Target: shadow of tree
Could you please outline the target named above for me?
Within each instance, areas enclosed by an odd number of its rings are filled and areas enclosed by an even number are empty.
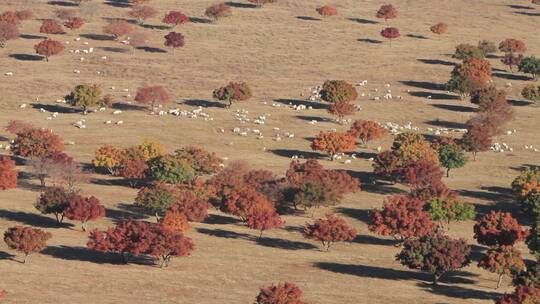
[[[48,1],[47,4],[52,5],[58,6],[73,7],[78,5],[72,2],[62,1]]]
[[[431,120],[424,122],[427,124],[439,127],[448,128],[452,128],[461,129],[465,128],[465,124],[463,123],[449,121],[437,119],[433,120]]]
[[[106,0],[105,3],[107,5],[114,7],[123,8],[130,7],[131,5],[129,2],[129,0]]]
[[[357,41],[366,43],[375,44],[382,44],[382,41],[374,39],[368,38],[360,38],[358,39],[357,40]]]
[[[393,269],[374,266],[336,263],[324,262],[315,262],[314,266],[321,269],[337,273],[352,275],[363,277],[391,280],[412,280],[428,281],[432,278],[428,274],[420,272]]]
[[[274,102],[283,104],[288,106],[293,105],[302,105],[308,108],[308,107],[312,107],[314,109],[327,109],[328,105],[323,103],[310,101],[309,100],[289,99],[275,99]]]
[[[117,209],[106,208],[106,217],[112,219],[113,223],[117,223],[122,220],[129,219],[135,219],[139,220],[148,218],[148,216],[139,208],[131,204],[121,203],[117,205]]]
[[[302,120],[307,121],[327,122],[331,122],[331,120],[327,118],[323,117],[315,116],[297,115],[296,118],[298,118]]]
[[[310,243],[289,240],[278,238],[262,237],[257,239],[256,238],[256,243],[263,246],[268,247],[281,249],[288,250],[303,250],[314,249],[318,248],[318,247]]]
[[[291,158],[296,155],[298,158],[307,159],[316,159],[326,157],[326,155],[321,154],[321,153],[308,151],[304,151],[293,149],[273,149],[268,151],[278,156],[284,157]]]
[[[236,224],[241,222],[242,221],[234,217],[227,216],[216,214],[209,214],[209,215],[204,221],[204,223],[216,225]]]
[[[14,260],[15,256],[15,255],[2,251],[0,251],[0,260]]]
[[[33,109],[44,109],[45,111],[52,112],[52,113],[57,112],[61,114],[66,114],[79,113],[83,112],[80,109],[71,107],[64,106],[56,104],[55,104],[54,104],[33,103],[31,105]]]
[[[380,22],[371,20],[360,18],[354,18],[350,17],[352,18],[346,18],[349,20],[357,23],[364,24],[380,24],[378,23]]]
[[[316,18],[308,16],[296,16],[296,18],[301,20],[308,21],[322,21],[322,19],[318,18]]]
[[[358,235],[352,242],[360,244],[380,245],[385,246],[396,246],[397,243],[398,245],[398,241],[392,239],[388,239],[380,238],[370,235]]]
[[[45,57],[37,55],[25,54],[9,54],[8,57],[13,58],[17,60],[24,61],[41,61],[45,59]]]
[[[457,100],[461,99],[457,96],[448,94],[431,92],[419,91],[411,91],[413,92],[409,92],[409,95],[417,97],[425,98],[429,98],[433,100]]]
[[[44,216],[39,214],[33,213],[29,213],[21,211],[13,211],[1,209],[0,212],[0,218],[11,221],[15,221],[25,225],[28,225],[43,228],[61,228],[72,227],[75,225],[68,223],[57,223],[55,219]]]
[[[444,85],[431,82],[417,81],[398,81],[401,83],[407,86],[430,90],[444,90]]]
[[[113,41],[114,39],[114,37],[108,35],[98,34],[79,34],[80,37],[92,40],[101,41]]]
[[[448,297],[464,299],[485,299],[483,300],[495,299],[502,294],[494,292],[489,292],[456,286],[446,285],[434,285],[426,283],[418,283],[417,286],[421,287],[421,288],[434,294],[447,296]]]
[[[121,53],[128,53],[129,51],[129,49],[120,47],[99,47],[97,48],[108,52]]]
[[[462,112],[467,113],[474,112],[476,111],[474,107],[457,105],[441,104],[431,104],[432,107],[443,109],[451,111]]]
[[[146,29],[159,30],[166,30],[170,29],[170,27],[165,25],[155,25],[145,24],[141,24],[140,26]]]
[[[183,104],[190,106],[196,106],[196,107],[200,106],[206,108],[226,108],[226,105],[222,103],[214,101],[203,100],[199,99],[188,99],[183,102]]]
[[[141,105],[131,104],[118,102],[112,104],[112,108],[125,111],[133,110],[134,111],[145,111],[149,109],[145,106]]]
[[[161,48],[152,47],[144,46],[142,47],[137,47],[138,50],[141,50],[150,53],[168,53],[166,52],[168,51]]]
[[[517,5],[507,5],[507,7],[514,9],[520,9],[533,10],[534,8],[529,6]]]
[[[446,61],[437,59],[416,59],[419,61],[426,64],[439,65],[451,66],[455,66],[457,64],[455,63],[450,61]]]
[[[251,235],[243,233],[239,233],[227,230],[221,229],[196,228],[196,231],[200,233],[222,238],[227,238],[238,239],[251,240],[251,241],[255,238]]]
[[[124,264],[119,254],[96,251],[83,247],[75,247],[65,246],[47,246],[41,253],[58,259],[79,261],[96,263],[99,264]],[[139,256],[129,258],[129,263],[141,265],[155,265],[155,260],[148,256],[144,256]]]
[[[520,11],[516,11],[513,13],[529,16],[540,16],[540,13],[524,12]]]
[[[429,40],[430,38],[427,37],[422,35],[414,34],[407,34],[406,37],[417,39],[425,40]]]
[[[252,9],[254,8],[258,8],[258,6],[254,4],[250,4],[237,2],[227,1],[229,2],[225,2],[226,5],[231,7],[238,8],[248,8]]]
[[[194,17],[190,17],[190,22],[195,23],[208,24],[212,24],[212,21],[210,19]]]
[[[518,100],[512,99],[514,100],[506,100],[513,106],[528,106],[533,104],[535,103],[525,100]]]
[[[339,207],[336,211],[340,213],[355,219],[367,224],[369,224],[370,220],[370,214],[371,210],[365,209],[359,209],[343,207]]]
[[[33,40],[45,39],[48,37],[44,36],[34,35],[26,34],[22,34],[21,33],[20,38],[24,39]]]
[[[532,79],[528,76],[524,75],[518,75],[510,73],[496,72],[492,74],[495,77],[511,80],[515,80],[526,81]]]

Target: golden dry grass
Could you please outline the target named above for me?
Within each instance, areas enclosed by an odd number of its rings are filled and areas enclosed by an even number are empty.
[[[149,137],[160,141],[172,150],[183,145],[199,145],[224,157],[246,160],[255,167],[268,169],[282,175],[291,159],[269,151],[275,150],[310,151],[308,139],[322,130],[347,128],[328,120],[313,126],[299,116],[330,117],[323,109],[300,111],[269,106],[277,99],[304,99],[309,93],[308,88],[329,79],[342,79],[352,82],[369,81],[368,87],[358,89],[366,93],[390,83],[394,95],[402,95],[404,100],[374,101],[364,97],[356,101],[363,109],[352,118],[405,124],[408,120],[425,132],[431,120],[461,124],[474,114],[468,101],[445,99],[445,92],[422,87],[422,82],[439,84],[447,81],[452,66],[436,63],[455,62],[449,55],[459,42],[475,43],[482,39],[497,41],[511,37],[525,39],[531,54],[540,54],[540,38],[537,34],[540,10],[514,8],[509,5],[528,5],[527,1],[493,0],[413,1],[393,0],[400,12],[399,18],[388,23],[401,29],[402,36],[390,45],[366,43],[362,39],[380,40],[379,32],[386,25],[373,17],[381,1],[332,1],[340,15],[319,21],[298,19],[303,16],[317,18],[315,7],[325,4],[312,1],[282,0],[261,9],[233,8],[233,16],[212,24],[187,24],[176,29],[186,35],[186,46],[172,53],[153,53],[137,50],[135,54],[111,52],[111,48],[127,48],[117,42],[83,38],[77,43],[73,33],[54,38],[70,42],[67,49],[95,47],[92,55],[66,53],[51,58],[50,62],[18,60],[13,54],[33,55],[33,45],[40,40],[26,38],[10,42],[0,53],[0,126],[10,119],[19,119],[52,129],[74,145],[67,146],[67,152],[83,163],[91,161],[95,148],[106,143],[129,146]],[[54,236],[46,253],[33,255],[25,266],[6,258],[0,261],[0,287],[8,291],[7,303],[251,303],[260,287],[278,281],[293,281],[302,288],[308,303],[489,303],[495,295],[513,290],[508,283],[495,292],[496,276],[476,267],[474,263],[450,279],[450,284],[433,289],[426,285],[427,275],[407,269],[393,259],[399,249],[367,231],[366,211],[382,205],[386,188],[370,186],[365,191],[349,196],[337,209],[359,230],[361,237],[354,243],[337,245],[328,253],[312,248],[296,229],[311,218],[285,216],[289,229],[269,231],[262,242],[256,242],[256,233],[214,211],[215,223],[198,224],[188,233],[198,247],[190,258],[176,258],[167,270],[145,265],[114,265],[102,257],[83,250],[88,236],[77,229],[55,228],[34,209],[37,180],[22,181],[18,189],[0,192],[0,232],[15,224],[32,224],[50,231]],[[212,90],[231,80],[244,80],[252,84],[255,94],[251,101],[235,105],[232,110],[217,108],[205,109],[215,120],[209,121],[168,116],[151,116],[145,111],[129,110],[117,116],[111,114],[112,110],[83,116],[79,114],[60,114],[55,120],[45,120],[48,115],[30,107],[32,103],[51,105],[79,83],[98,83],[121,102],[132,101],[120,90],[127,88],[132,94],[141,83],[162,84],[168,88],[183,110],[195,107],[180,103],[188,99],[210,100]],[[506,189],[522,165],[539,163],[540,154],[523,148],[525,144],[540,147],[536,107],[515,105],[516,117],[506,128],[518,130],[514,135],[496,138],[515,148],[513,153],[482,152],[476,161],[456,170],[446,182],[483,211],[495,208],[518,210]],[[113,225],[113,219],[126,215],[120,207],[132,202],[137,191],[121,186],[88,183],[81,186],[84,192],[99,197],[110,211],[105,219],[90,223],[91,227],[104,228]],[[43,0],[0,0],[0,10],[29,8],[40,18],[48,18],[61,6],[48,4]],[[202,13],[212,1],[203,0],[177,1],[153,0],[152,4],[162,12],[178,7],[191,16],[203,18]],[[80,30],[78,34],[100,34],[105,22],[101,17],[124,17],[128,9],[100,3],[100,13]],[[363,175],[372,171],[370,161],[358,158],[348,165],[322,160],[326,167],[347,169]],[[241,124],[231,116],[234,109],[247,109],[250,117],[270,113],[266,125]],[[451,226],[450,235],[467,238],[472,244],[472,221]],[[266,138],[236,137],[230,130],[235,127],[259,128]],[[499,87],[511,82],[510,99],[519,99],[519,93],[526,81],[494,78]],[[438,38],[429,32],[429,27],[439,21],[449,24],[449,33]],[[152,35],[151,46],[164,49],[162,37],[168,30],[144,29]],[[25,22],[21,32],[27,35],[39,35],[39,20]],[[274,127],[294,133],[296,138],[273,141]],[[87,129],[77,129],[70,124],[82,118],[86,119]],[[123,126],[102,124],[109,119],[125,121]],[[0,255],[14,254],[1,242]],[[434,95],[432,100],[407,94],[407,89],[418,95]],[[490,59],[495,68],[506,69],[497,59]],[[426,36],[430,39],[413,38],[407,34]],[[157,18],[147,22],[152,25],[160,24]],[[109,179],[93,173],[93,179]],[[389,148],[390,139],[379,144]],[[18,109],[22,103],[30,104],[26,109]],[[15,73],[11,78],[3,75],[8,71]],[[359,151],[374,153],[373,149]]]

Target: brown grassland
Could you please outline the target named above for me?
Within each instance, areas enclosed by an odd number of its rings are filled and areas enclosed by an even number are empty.
[[[320,19],[314,8],[328,3],[305,0],[280,0],[263,8],[233,7],[233,15],[214,24],[188,23],[175,29],[186,36],[186,46],[172,52],[163,45],[163,36],[170,31],[159,27],[163,13],[176,8],[193,17],[204,18],[203,12],[214,0],[150,0],[161,16],[146,21],[144,31],[151,35],[150,46],[167,52],[132,51],[118,42],[99,39],[107,17],[126,17],[127,8],[121,7],[122,1],[98,1],[100,10],[80,31],[54,36],[56,40],[70,42],[63,54],[51,57],[49,62],[34,59],[33,45],[39,41],[39,20],[26,21],[20,29],[24,36],[0,50],[0,126],[14,118],[51,129],[75,145],[66,145],[66,152],[82,163],[90,163],[96,148],[107,143],[128,147],[149,138],[162,142],[170,151],[184,145],[197,145],[231,160],[245,160],[255,168],[269,169],[283,176],[293,155],[311,155],[310,139],[321,130],[349,128],[334,122],[324,108],[296,111],[286,105],[300,103],[308,97],[310,88],[332,78],[357,83],[368,79],[366,87],[356,87],[367,95],[354,102],[363,108],[351,118],[403,124],[409,121],[423,132],[435,124],[461,128],[476,106],[436,86],[446,82],[456,60],[450,56],[457,44],[517,37],[526,41],[529,55],[540,55],[540,7],[525,1],[495,0],[454,0],[450,1],[394,0],[400,16],[387,22],[400,29],[402,36],[391,43],[374,43],[365,39],[382,40],[378,32],[386,25],[374,16],[382,1],[332,0],[340,15]],[[198,223],[186,234],[194,239],[197,248],[189,258],[177,257],[167,269],[138,264],[119,265],[105,255],[86,251],[87,235],[77,228],[56,228],[52,219],[40,214],[33,206],[39,192],[38,180],[21,178],[17,189],[0,192],[0,232],[16,224],[34,225],[54,234],[45,251],[32,256],[25,266],[9,258],[15,253],[0,241],[0,287],[9,293],[3,303],[251,303],[262,286],[287,280],[300,286],[308,303],[491,303],[499,294],[513,291],[508,279],[498,291],[494,289],[498,276],[472,265],[444,278],[440,287],[429,286],[429,275],[403,267],[394,257],[399,250],[391,241],[368,232],[366,223],[369,210],[382,205],[385,195],[400,192],[399,186],[371,185],[371,156],[378,145],[388,149],[391,138],[357,150],[365,154],[349,164],[319,158],[325,167],[346,169],[363,180],[363,191],[347,196],[343,203],[333,208],[360,232],[355,242],[338,244],[329,252],[319,251],[317,243],[304,239],[298,230],[311,216],[285,216],[286,228],[268,231],[260,241],[257,233],[236,222],[234,218],[214,210],[206,223]],[[503,153],[483,152],[444,181],[484,213],[492,209],[519,210],[508,186],[523,165],[540,165],[540,153],[524,149],[524,145],[540,146],[538,107],[520,104],[520,89],[532,81],[497,71],[494,80],[500,88],[511,82],[508,92],[517,116],[505,128],[518,130],[515,134],[499,136],[495,141],[508,143],[515,151]],[[203,101],[211,105],[203,110],[214,118],[212,122],[184,117],[151,115],[133,106],[114,116],[111,109],[83,116],[78,113],[62,113],[63,105],[54,102],[80,83],[97,83],[120,104],[133,101],[123,89],[133,94],[141,84],[160,84],[169,89],[178,108],[192,110]],[[84,193],[97,196],[107,208],[107,217],[88,224],[92,229],[112,226],[115,220],[128,216],[137,190],[115,183],[115,178],[90,172],[91,180],[81,187]],[[212,90],[232,80],[247,81],[253,86],[254,99],[234,104],[230,110],[213,106]],[[0,10],[31,9],[38,19],[52,17],[55,9],[63,8],[64,1],[26,0],[0,0]],[[269,113],[266,125],[242,124],[231,115],[236,109],[246,109],[250,118]],[[451,225],[449,234],[476,244],[472,236],[472,221]],[[382,95],[388,82],[393,95],[402,95],[404,100],[369,100],[367,93]],[[243,138],[232,133],[234,127],[261,129],[265,137],[258,140],[253,133]],[[436,37],[428,28],[439,21],[449,24],[449,33]],[[296,136],[278,141],[272,140],[275,126]],[[46,120],[51,113],[40,113],[39,107],[61,112],[56,119]],[[94,48],[93,54],[73,54],[67,50]],[[495,69],[508,70],[498,59],[489,59]],[[0,129],[0,144],[7,144],[11,136]],[[87,129],[77,129],[71,124],[85,118]],[[105,120],[124,120],[124,125],[104,124]],[[529,252],[524,244],[520,244],[521,252]],[[317,217],[329,210],[316,210]],[[321,118],[314,126],[307,122]]]

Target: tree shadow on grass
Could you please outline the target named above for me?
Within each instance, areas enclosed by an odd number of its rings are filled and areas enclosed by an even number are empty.
[[[101,41],[113,41],[114,39],[114,37],[112,36],[100,34],[79,34],[80,37],[92,40]]]
[[[1,209],[0,212],[0,218],[11,221],[15,221],[25,225],[28,225],[43,228],[63,228],[72,227],[75,225],[68,223],[58,223],[55,219],[38,214],[34,213],[30,213],[21,211],[15,211],[5,210]]]
[[[36,103],[31,104],[31,105],[33,109],[43,109],[48,112],[52,113],[57,112],[61,114],[67,114],[78,113],[82,112],[81,110],[76,108],[64,106],[57,104],[50,104]]]
[[[15,255],[2,251],[0,251],[0,260],[13,260],[15,259]]]
[[[306,21],[322,21],[322,19],[308,16],[296,16],[296,19],[298,19]]]
[[[374,39],[368,38],[361,38],[357,39],[357,41],[371,44],[382,44],[382,41]]]
[[[258,8],[258,6],[254,4],[250,4],[246,3],[236,2],[229,1],[224,3],[227,4],[225,5],[235,8],[250,8],[248,9]]]
[[[411,91],[413,92],[409,92],[409,95],[417,97],[426,98],[434,100],[457,100],[461,99],[457,96],[443,93],[430,92],[422,91]]]
[[[20,61],[41,61],[45,59],[45,57],[37,55],[25,54],[9,54],[8,57],[13,58]]]
[[[254,238],[252,235],[243,233],[239,233],[227,230],[221,229],[196,228],[196,231],[200,233],[216,237],[225,238],[240,239],[249,240],[253,240]]]
[[[144,46],[142,47],[137,47],[138,50],[141,50],[150,53],[168,53],[166,52],[168,51],[161,48],[152,47]]]
[[[40,253],[56,258],[66,260],[89,262],[100,264],[115,264],[120,265],[124,264],[119,254],[96,251],[84,247],[56,246],[48,246]],[[148,256],[129,257],[129,263],[141,265],[155,265],[155,260]]]
[[[306,107],[307,108],[311,107],[314,109],[327,109],[328,105],[323,103],[310,101],[309,100],[291,99],[275,99],[274,102],[283,104],[289,106],[294,105],[298,105],[296,106],[302,105]]]
[[[194,23],[207,24],[212,24],[212,21],[210,19],[194,17],[190,17],[190,22]]]
[[[105,3],[107,5],[114,7],[123,8],[130,7],[131,5],[128,0],[106,0]]]
[[[454,66],[457,64],[455,63],[450,61],[446,61],[437,59],[416,59],[419,61],[426,64],[437,65]]]
[[[144,213],[142,209],[137,207],[132,204],[121,203],[117,205],[117,209],[106,208],[106,217],[111,219],[115,224],[123,220],[131,219],[135,219],[140,220],[148,218],[148,216]]]
[[[437,295],[443,295],[448,297],[464,299],[474,299],[493,300],[502,295],[499,293],[493,292],[489,292],[456,286],[448,285],[433,285],[429,283],[420,282],[416,285],[423,289]]]
[[[323,122],[331,122],[331,120],[327,118],[323,117],[315,116],[297,115],[296,114],[296,118],[298,118],[302,120],[312,122],[310,121]]]
[[[49,1],[46,3],[50,5],[58,6],[73,7],[78,5],[72,2],[64,1]]]
[[[520,9],[533,10],[534,8],[530,6],[516,5],[507,5],[507,7],[514,9]]]
[[[256,243],[263,246],[268,247],[281,249],[288,250],[305,250],[314,249],[318,248],[318,247],[310,243],[295,241],[288,240],[279,238],[272,238],[264,236],[256,239]]]
[[[398,244],[398,240],[380,238],[370,235],[357,235],[357,236],[352,242],[360,244],[378,245],[385,246],[395,246]]]
[[[44,36],[34,35],[26,34],[22,34],[21,33],[20,38],[24,39],[33,40],[38,40],[45,39],[48,37]]]
[[[119,53],[128,53],[129,51],[129,49],[120,47],[99,47],[97,48],[108,52]]]
[[[317,262],[313,265],[318,268],[336,273],[351,275],[362,277],[392,280],[413,280],[428,281],[432,278],[428,274],[414,271],[398,270],[374,266],[355,264],[347,264],[324,262]]]
[[[308,151],[304,151],[293,149],[273,149],[268,151],[278,156],[284,157],[291,158],[295,156],[302,159],[317,159],[325,157],[325,155],[321,154],[321,153]]]
[[[433,107],[442,109],[452,111],[467,113],[475,112],[476,110],[474,107],[457,105],[441,104],[431,104]]]
[[[398,81],[401,83],[407,86],[430,90],[444,90],[444,85],[438,84],[438,83],[419,81],[415,81],[409,80],[411,81]]]
[[[512,105],[513,106],[528,106],[533,104],[535,103],[525,100],[519,100],[511,99],[513,100],[508,100],[508,103]]]
[[[521,11],[516,11],[513,13],[529,16],[540,16],[540,13],[525,12]]]
[[[457,129],[463,129],[466,127],[464,123],[448,121],[444,120],[437,119],[435,120],[430,120],[425,122],[425,123],[433,126],[446,128]]]
[[[198,107],[200,106],[206,108],[226,108],[226,105],[220,102],[212,101],[197,99],[188,99],[183,102],[183,104],[190,106],[194,106]]]
[[[370,215],[371,210],[365,209],[358,209],[352,208],[340,207],[336,209],[337,212],[345,215],[350,217],[367,224],[370,222]]]
[[[147,29],[156,30],[166,30],[170,29],[170,26],[162,25],[158,25],[144,24],[139,25],[143,28]]]
[[[422,35],[414,34],[407,34],[406,37],[417,39],[424,40],[428,40],[431,39],[427,37]]]
[[[140,105],[132,104],[117,102],[118,103],[113,103],[111,107],[114,109],[125,111],[145,111],[149,109],[145,106]]]
[[[492,74],[495,77],[511,80],[526,81],[530,80],[532,79],[528,76],[524,75],[518,75],[510,73],[497,72]]]
[[[217,225],[236,224],[241,222],[240,220],[234,217],[227,216],[216,214],[209,214],[209,215],[204,221],[204,223],[208,224]]]
[[[378,23],[380,22],[371,20],[360,18],[354,18],[350,17],[352,18],[347,18],[348,20],[361,24],[380,24]]]

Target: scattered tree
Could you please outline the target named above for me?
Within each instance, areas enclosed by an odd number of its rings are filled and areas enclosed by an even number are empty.
[[[506,294],[504,295],[496,301],[496,304],[526,304],[530,303],[532,304],[540,302],[540,289],[533,287],[521,286],[517,286],[513,294]]]
[[[498,48],[497,47],[493,42],[487,40],[483,40],[478,42],[478,48],[484,53],[484,57],[486,57],[489,55],[491,55],[497,52]]]
[[[169,11],[164,17],[162,21],[164,23],[169,25],[173,28],[177,27],[176,26],[184,24],[189,22],[190,18],[186,15],[183,13],[179,11]]]
[[[191,166],[189,162],[183,159],[178,159],[171,155],[165,155],[163,156],[159,156],[151,160],[149,164],[149,176],[154,179],[168,183],[173,184],[177,183],[193,181],[195,177],[195,170]]]
[[[475,215],[475,209],[474,205],[466,203],[456,199],[444,199],[436,198],[427,202],[425,206],[426,211],[429,213],[433,221],[436,221],[440,223],[445,222],[449,225],[451,221],[461,221],[470,220],[474,219]]]
[[[175,151],[175,157],[179,159],[183,159],[187,160],[195,171],[196,176],[199,176],[216,173],[221,170],[223,162],[215,153],[211,153],[201,148],[192,146],[188,146],[183,148],[182,148]]]
[[[522,54],[526,52],[527,50],[526,46],[524,41],[511,38],[502,41],[499,45],[499,49],[501,52],[508,53],[515,53]]]
[[[216,21],[225,17],[228,17],[232,15],[232,11],[230,7],[224,3],[222,3],[218,4],[212,5],[205,10],[205,16],[206,16],[210,18],[214,21]]]
[[[50,19],[44,19],[40,28],[40,33],[51,34],[65,34],[65,32],[61,24],[54,20]]]
[[[133,25],[124,20],[116,20],[111,22],[103,28],[104,33],[113,36],[115,40],[118,40],[120,37],[128,35],[136,31]]]
[[[535,102],[540,102],[540,86],[531,84],[526,86],[522,90],[521,94],[524,98],[532,102],[537,103]]]
[[[367,146],[368,143],[373,140],[377,140],[383,138],[388,135],[388,131],[382,126],[378,123],[373,121],[368,121],[358,120],[353,123],[348,132],[354,136],[355,138],[359,139],[363,146]]]
[[[345,116],[352,115],[358,111],[358,110],[354,104],[347,102],[335,102],[337,103],[332,103],[328,108],[329,113],[338,117],[338,121],[342,122]]]
[[[437,233],[438,234],[424,236],[419,239],[412,239],[405,241],[403,249],[395,258],[406,266],[413,269],[419,269],[433,274],[433,284],[436,285],[441,277],[448,271],[454,271],[464,267],[470,264],[470,246],[462,239],[452,239],[447,236]]]
[[[163,228],[178,232],[185,232],[191,228],[189,224],[188,220],[185,214],[181,212],[173,210],[167,210],[164,215],[159,221],[159,223]]]
[[[175,196],[175,202],[167,209],[170,211],[179,212],[185,215],[188,221],[197,222],[203,222],[208,216],[208,209],[211,207],[207,200],[193,191],[189,190],[185,190],[181,191],[177,188],[178,192]]]
[[[31,253],[38,252],[42,250],[46,247],[46,243],[52,236],[51,234],[42,230],[29,227],[15,226],[8,229],[4,234],[4,240],[8,247],[17,251],[19,251],[25,254],[24,258],[23,263],[26,263],[28,257]]]
[[[338,14],[338,12],[336,8],[331,6],[326,5],[316,9],[317,12],[322,16],[326,17],[330,16],[334,16]]]
[[[448,29],[448,25],[445,23],[441,23],[443,22],[439,23],[438,23],[430,27],[430,31],[436,34],[441,35],[447,33]]]
[[[14,155],[31,158],[34,157],[43,157],[55,153],[62,152],[64,145],[62,139],[51,131],[33,128],[31,129],[24,129],[17,133],[17,136],[11,145],[11,150]]]
[[[67,207],[64,211],[64,216],[71,220],[76,220],[82,222],[82,231],[88,230],[86,226],[88,221],[92,221],[100,218],[105,216],[105,208],[96,197],[92,196],[86,198],[79,195],[74,195],[70,197]]]
[[[299,287],[292,283],[286,282],[284,283],[280,283],[277,285],[273,285],[266,287],[261,288],[260,291],[255,300],[255,304],[306,304],[302,299],[302,292]]]
[[[284,223],[279,215],[275,210],[275,208],[271,208],[264,206],[257,206],[252,210],[249,213],[246,220],[246,223],[249,228],[260,231],[259,239],[262,236],[264,231],[275,228],[279,228],[283,227]]]
[[[443,174],[442,170],[438,164],[427,160],[418,160],[407,163],[409,164],[400,168],[396,172],[398,181],[414,189],[421,189],[429,187],[431,185],[441,181]]]
[[[509,66],[510,72],[513,72],[513,67],[515,66],[519,66],[521,62],[524,58],[523,54],[509,53],[507,53],[501,60],[502,63]]]
[[[121,165],[122,157],[122,151],[109,144],[108,144],[99,148],[95,151],[95,155],[93,161],[92,159],[92,164],[97,168],[102,168],[107,170],[111,175],[115,173],[117,168]]]
[[[478,263],[478,267],[483,268],[491,272],[499,275],[497,285],[497,289],[499,288],[502,281],[504,275],[511,276],[516,273],[524,270],[525,266],[520,252],[512,246],[502,246],[500,247],[490,248]]]
[[[151,110],[152,112],[155,108],[156,103],[162,105],[170,103],[172,100],[169,94],[166,89],[162,86],[158,85],[152,86],[142,85],[144,86],[139,87],[136,94],[135,101],[144,104],[151,104]]]
[[[77,85],[69,95],[65,96],[66,102],[73,106],[82,107],[83,113],[87,113],[87,108],[90,107],[102,104],[102,92],[100,86],[96,85],[88,85],[85,84],[81,85]]]
[[[157,15],[158,11],[152,7],[148,6],[136,5],[138,6],[134,6],[128,14],[131,17],[135,18],[138,23],[142,25],[146,20],[151,18]]]
[[[181,33],[171,32],[164,37],[165,41],[164,45],[173,49],[173,53],[175,48],[183,47],[185,45],[185,41],[184,37]]]
[[[484,58],[485,56],[484,52],[478,47],[473,45],[467,44],[458,44],[460,45],[456,46],[455,52],[452,57],[456,58],[457,59],[464,60],[470,58]]]
[[[517,242],[525,240],[529,234],[529,231],[524,229],[510,213],[498,211],[492,211],[479,219],[478,219],[474,227],[474,236],[478,243],[487,246],[512,246]]]
[[[358,94],[355,88],[350,84],[345,81],[341,80],[328,80],[323,83],[322,89],[320,93],[321,97],[324,101],[332,103],[345,102],[351,102],[357,99]]]
[[[161,214],[165,213],[177,200],[176,194],[171,186],[161,182],[157,182],[145,187],[141,188],[138,193],[135,199],[135,206],[141,207],[148,213],[156,216],[156,219],[159,219]]]
[[[334,160],[335,155],[338,153],[353,151],[356,147],[356,140],[352,135],[348,133],[343,133],[330,131],[326,132],[322,131],[313,139],[311,146],[312,150],[323,151],[329,154],[330,160]]]
[[[443,145],[439,150],[439,161],[442,166],[447,169],[446,172],[446,176],[449,177],[449,173],[450,169],[463,167],[467,163],[467,159],[463,151],[459,146],[455,145],[447,144],[449,145]]]
[[[17,25],[12,24],[5,22],[0,21],[0,48],[4,48],[9,40],[13,40],[19,38],[20,34]]]
[[[398,29],[394,27],[388,27],[384,29],[380,32],[381,36],[387,39],[389,39],[391,45],[392,38],[393,39],[395,39],[400,37],[400,34],[399,29]]]
[[[467,122],[466,126],[467,128],[467,133],[464,134],[461,140],[463,146],[468,152],[472,152],[474,161],[476,160],[476,156],[478,152],[488,151],[491,146],[492,142],[492,129],[489,125],[482,122],[478,120],[472,120]]]
[[[83,19],[79,17],[71,17],[73,18],[69,18],[64,24],[65,27],[71,30],[76,30],[82,27],[85,23]]]
[[[17,187],[18,173],[15,161],[6,156],[0,156],[0,190],[5,190],[15,188]]]
[[[331,245],[336,242],[347,241],[352,241],[357,235],[356,229],[350,227],[344,219],[333,214],[327,214],[324,218],[318,219],[312,224],[306,224],[303,232],[305,237],[316,240],[321,242],[325,250],[328,251]]]
[[[180,232],[176,232],[169,229],[165,229],[153,226],[153,231],[154,235],[153,237],[147,253],[152,256],[156,257],[161,260],[160,267],[167,267],[170,263],[171,258],[175,256],[188,256],[196,248],[191,238],[185,236]]]
[[[377,12],[376,15],[377,18],[385,19],[385,22],[389,21],[387,20],[397,18],[398,14],[398,12],[396,8],[392,5],[390,4],[386,4],[388,5],[382,5]]]
[[[42,56],[44,56],[47,62],[49,61],[49,57],[62,53],[64,49],[64,47],[61,42],[54,40],[49,39],[45,39],[34,46],[36,53]]]
[[[233,102],[240,101],[244,101],[250,99],[252,96],[252,92],[250,86],[245,82],[230,82],[229,84],[213,91],[213,97],[221,101],[227,101],[227,107],[231,106]]]
[[[531,76],[533,80],[537,80],[539,75],[540,75],[540,58],[536,58],[533,56],[529,56],[531,57],[526,57],[522,59],[520,63],[518,64],[518,68],[520,72],[531,74]]]
[[[72,195],[63,188],[61,187],[50,187],[45,189],[41,194],[34,206],[38,210],[43,214],[54,214],[56,219],[59,224],[63,222],[64,212],[68,205]]]

